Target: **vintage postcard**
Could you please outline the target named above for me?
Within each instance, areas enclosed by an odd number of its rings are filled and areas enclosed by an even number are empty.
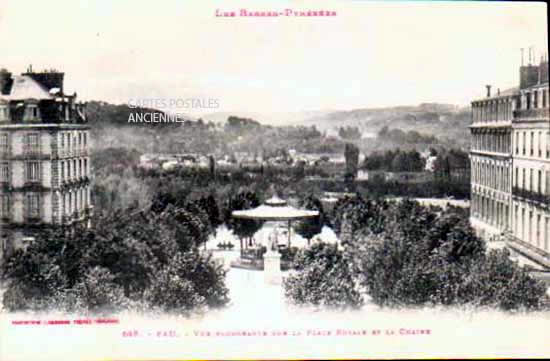
[[[0,360],[330,359],[475,358],[550,358],[550,139],[547,5],[543,2],[453,1],[193,0],[60,0],[56,1],[1,0],[0,8]]]

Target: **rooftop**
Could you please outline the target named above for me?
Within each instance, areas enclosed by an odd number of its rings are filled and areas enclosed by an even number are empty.
[[[13,82],[11,86],[8,90],[7,94],[0,94],[0,99],[9,100],[15,100],[34,99],[38,100],[49,99],[54,99],[55,97],[42,85],[31,77],[27,75],[22,75],[18,76],[13,76]]]

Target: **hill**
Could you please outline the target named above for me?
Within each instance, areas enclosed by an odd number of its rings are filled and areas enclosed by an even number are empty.
[[[381,108],[370,108],[331,112],[306,119],[302,124],[306,125],[315,124],[319,130],[336,134],[341,127],[356,127],[363,133],[376,134],[385,127],[407,131],[416,131],[423,134],[436,136],[441,139],[451,139],[459,141],[463,145],[467,144],[469,136],[470,107],[459,107],[447,104],[425,103],[417,106],[404,106]]]

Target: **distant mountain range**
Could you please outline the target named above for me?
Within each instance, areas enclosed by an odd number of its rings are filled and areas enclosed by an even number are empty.
[[[346,126],[354,126],[365,131],[377,131],[385,126],[392,128],[399,128],[403,130],[409,130],[426,131],[431,134],[430,129],[450,126],[467,128],[470,121],[470,108],[460,108],[454,105],[429,103],[416,106],[401,106],[381,108],[375,108],[357,109],[346,111],[338,111],[320,115],[307,119],[303,124],[314,124],[320,129],[326,130],[337,127]]]
[[[262,124],[267,125],[279,126],[290,125],[298,125],[303,124],[306,120],[333,112],[335,110],[320,110],[316,111],[286,112],[265,113],[263,112],[221,112],[209,113],[200,117],[205,121],[211,121],[215,123],[225,123],[229,116],[236,116],[256,120]]]
[[[201,116],[204,123],[212,122],[219,125],[225,124],[230,115],[254,120],[263,125],[282,126],[296,125],[309,127],[314,126],[320,131],[329,135],[338,136],[340,127],[356,129],[362,134],[360,138],[367,139],[374,138],[382,128],[397,129],[405,132],[410,131],[415,131],[424,135],[437,137],[444,144],[453,144],[460,147],[468,147],[469,141],[470,108],[450,104],[432,103],[425,103],[415,106],[400,106],[377,108],[366,108],[347,110],[327,110],[296,112],[263,113],[259,112],[216,112]],[[119,127],[131,126],[133,127],[141,125],[127,122],[131,113],[140,113],[161,112],[157,110],[142,108],[134,109],[124,105],[114,105],[104,102],[88,102],[88,117],[91,124],[100,128],[112,126]],[[158,128],[145,124],[140,124],[151,132]],[[160,128],[173,128],[175,124],[166,124]],[[189,115],[189,120],[197,121],[199,117]]]
[[[415,130],[421,133],[443,137],[467,137],[470,120],[470,108],[450,104],[432,103],[425,103],[415,106],[400,106],[377,108],[365,108],[349,110],[334,110],[279,113],[237,112],[228,113],[222,112],[207,114],[203,116],[203,120],[218,123],[223,123],[231,115],[254,119],[263,124],[278,125],[303,125],[310,126],[314,125],[321,131],[325,131],[331,134],[337,134],[339,127],[356,127],[362,132],[366,134],[376,133],[384,127],[400,129],[404,131]]]

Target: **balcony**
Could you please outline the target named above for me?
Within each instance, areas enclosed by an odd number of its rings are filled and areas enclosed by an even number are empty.
[[[538,192],[527,190],[517,187],[513,187],[512,192],[513,197],[518,197],[526,200],[532,202],[537,203],[541,205],[545,208],[550,208],[550,195],[542,194]]]
[[[24,146],[23,149],[23,154],[28,155],[39,155],[41,154],[41,150],[40,146]]]
[[[516,118],[516,120],[548,120],[550,116],[549,108],[547,107],[545,108],[525,109],[515,110],[514,113],[514,118]]]
[[[30,225],[31,224],[35,225],[38,224],[42,224],[43,222],[42,218],[41,218],[40,214],[26,214],[24,218],[25,223]]]
[[[79,211],[74,211],[70,214],[66,214],[61,216],[61,223],[65,225],[69,225],[84,221],[92,216],[92,207],[88,207],[83,209]]]
[[[34,148],[23,148],[23,152],[20,154],[14,155],[10,158],[14,159],[33,160],[47,160],[51,158],[51,154],[49,154],[45,152],[40,149]]]

